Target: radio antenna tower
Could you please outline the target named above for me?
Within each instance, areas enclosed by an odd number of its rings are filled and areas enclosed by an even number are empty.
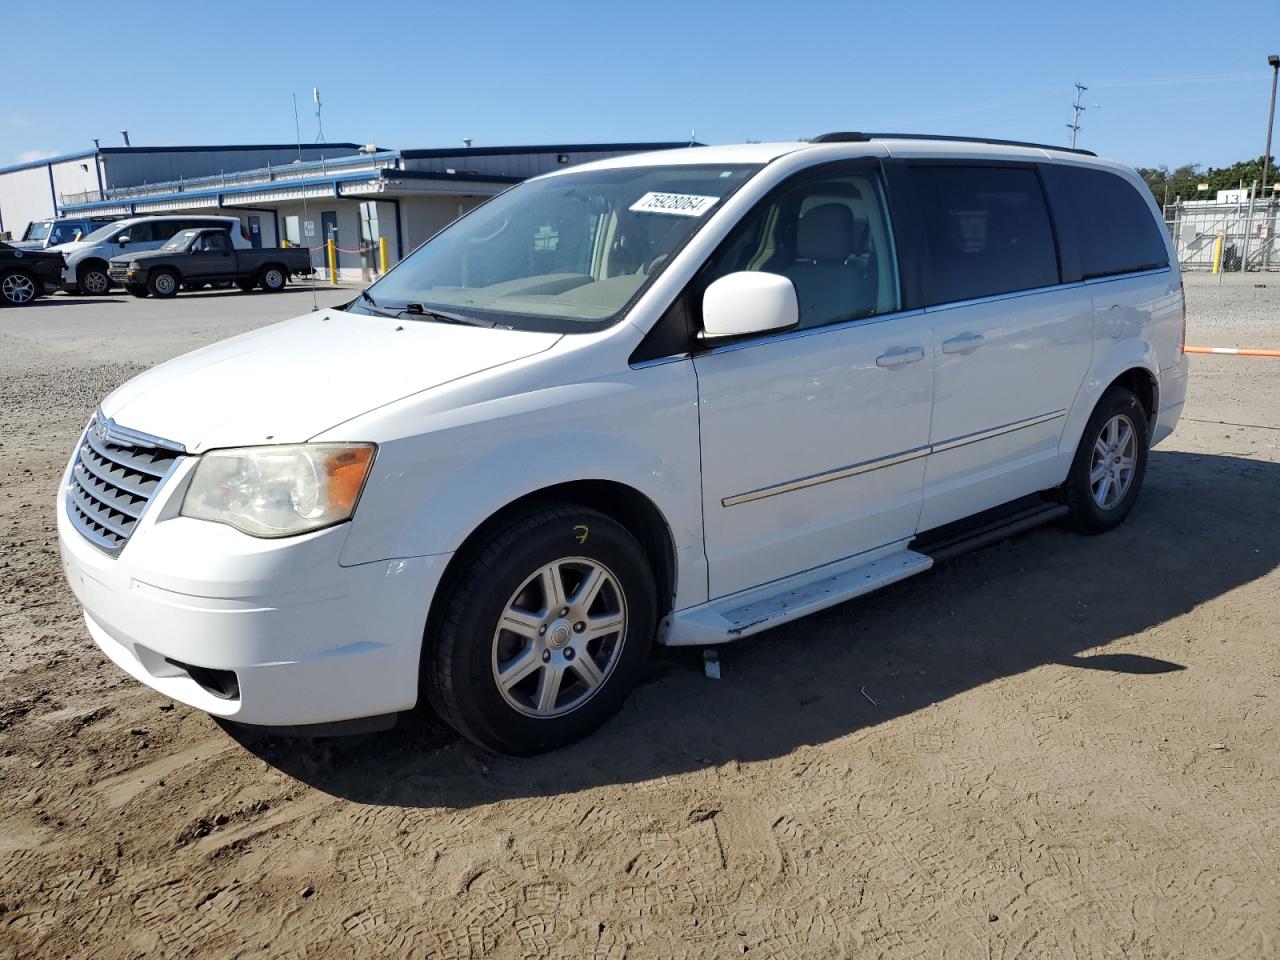
[[[314,116],[317,120],[318,130],[317,143],[327,143],[324,136],[322,118],[322,104],[319,92],[317,87],[313,87],[313,97],[316,107]]]

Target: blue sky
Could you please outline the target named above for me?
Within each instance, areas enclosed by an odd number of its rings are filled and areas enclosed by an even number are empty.
[[[7,3],[0,67],[11,92],[0,109],[0,164],[92,147],[92,137],[117,146],[126,127],[135,145],[293,141],[292,93],[297,93],[304,142],[317,138],[311,88],[321,88],[326,139],[404,147],[453,146],[468,136],[483,144],[684,139],[715,143],[804,137],[835,129],[963,134],[1066,143],[1076,80],[1089,85],[1079,145],[1135,165],[1222,164],[1262,154],[1271,74],[1265,55],[1280,51],[1280,12],[1273,2],[1235,2],[1221,19],[1208,4],[1175,2],[882,2],[876,3],[734,2],[538,3],[258,2],[133,2],[117,5],[66,0],[57,4]]]

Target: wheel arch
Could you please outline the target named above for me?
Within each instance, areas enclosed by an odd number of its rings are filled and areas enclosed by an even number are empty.
[[[590,479],[559,483],[526,493],[493,512],[471,531],[451,557],[432,597],[427,619],[427,635],[436,626],[452,583],[465,569],[481,542],[494,531],[512,522],[519,516],[553,504],[571,504],[596,510],[619,523],[635,537],[645,554],[654,576],[660,608],[655,615],[659,623],[672,609],[677,583],[677,565],[675,543],[668,521],[654,502],[645,494],[635,488],[614,480]]]
[[[1118,375],[1103,389],[1097,403],[1115,386],[1125,387],[1137,396],[1147,417],[1149,431],[1153,429],[1158,415],[1159,407],[1159,387],[1158,380],[1145,366],[1133,366]]]
[[[100,268],[109,278],[109,263],[107,259],[96,256],[91,256],[85,258],[76,265],[75,270],[77,279],[85,272],[89,269],[95,267]]]

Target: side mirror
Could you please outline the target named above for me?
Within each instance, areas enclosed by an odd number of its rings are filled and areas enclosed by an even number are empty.
[[[798,300],[793,283],[787,278],[773,273],[741,271],[724,276],[708,286],[703,297],[703,339],[715,339],[782,330],[795,326],[799,320]]]
[[[125,234],[120,236],[116,238],[117,245],[122,246],[127,246],[130,241],[129,235]]]

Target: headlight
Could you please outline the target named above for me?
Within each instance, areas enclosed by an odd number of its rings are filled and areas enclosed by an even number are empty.
[[[184,516],[228,524],[245,533],[257,537],[285,537],[319,529],[351,518],[377,449],[373,444],[321,443],[237,448],[209,452],[202,456],[185,496],[181,511]]]
[[[128,265],[128,270],[133,271],[139,270],[141,266],[138,261],[131,261]]]

